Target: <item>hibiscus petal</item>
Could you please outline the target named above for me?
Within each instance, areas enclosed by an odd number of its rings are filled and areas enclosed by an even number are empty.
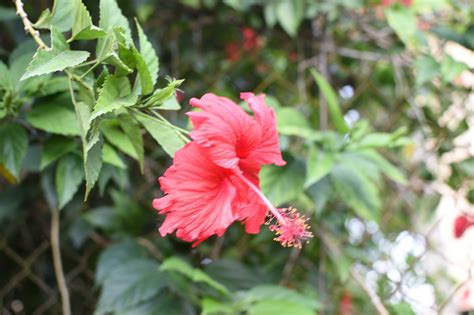
[[[204,110],[198,113],[188,113],[194,127],[191,136],[199,145],[205,148],[213,162],[222,167],[239,171],[238,164],[240,159],[245,158],[257,147],[260,142],[261,134],[260,128],[254,119],[249,115],[239,106],[230,100],[224,97],[219,97],[213,94],[206,94],[200,99],[194,98],[190,100],[191,105]]]
[[[166,218],[159,230],[162,236],[176,231],[176,236],[186,241],[196,241],[196,244],[215,234],[221,236],[229,226],[236,220],[237,216],[231,208],[236,195],[236,189],[227,176],[228,171],[216,165],[206,157],[206,155],[196,143],[192,142],[176,152],[173,164],[160,179],[161,188],[167,195],[153,201],[153,206],[162,214],[166,214]]]
[[[238,220],[244,222],[246,232],[250,234],[256,234],[260,232],[260,227],[265,221],[266,216],[268,212],[268,208],[257,195],[254,191],[249,188],[238,176],[233,176],[231,179],[233,184],[237,189],[237,195],[234,201],[234,207],[237,208]],[[244,176],[252,182],[258,187],[259,185],[258,171],[246,169],[244,168],[243,176]]]
[[[261,137],[260,142],[247,158],[247,160],[257,164],[275,164],[281,166],[287,163],[282,159],[277,130],[276,125],[276,118],[273,109],[266,105],[264,95],[260,95],[256,96],[252,93],[241,93],[241,98],[247,102],[254,113],[256,121],[261,129]]]

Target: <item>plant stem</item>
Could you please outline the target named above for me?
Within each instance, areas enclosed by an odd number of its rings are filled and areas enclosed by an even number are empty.
[[[59,237],[60,217],[59,209],[52,209],[51,226],[51,244],[53,260],[54,269],[57,281],[59,291],[61,296],[63,315],[71,315],[70,299],[69,294],[62,265]]]
[[[165,118],[160,114],[153,110],[150,110],[156,117],[164,122],[169,125],[173,126],[174,129],[178,130],[183,133],[187,135],[189,134],[189,131],[179,127],[172,124]]]
[[[80,76],[78,78],[82,79],[89,73],[99,65],[99,62],[96,61],[92,66],[88,69]]]
[[[88,61],[75,66],[70,67],[73,68],[79,68],[92,65],[96,66],[93,64],[97,63],[97,60],[90,60],[92,61]]]
[[[43,41],[40,37],[40,32],[35,29],[34,28],[27,15],[23,8],[24,4],[21,0],[14,0],[14,5],[15,3],[17,15],[19,15],[22,20],[24,27],[25,31],[26,31],[30,34],[37,44],[38,44],[39,48],[47,50],[50,49]]]
[[[240,174],[240,179],[250,188],[254,191],[257,195],[266,205],[274,216],[280,223],[281,225],[285,225],[287,221],[285,219],[280,213],[272,204],[260,190],[259,188],[244,176]]]
[[[191,140],[188,137],[189,133],[190,132],[186,130],[176,126],[172,124],[167,120],[159,114],[152,111],[152,112],[156,117],[151,116],[143,113],[140,111],[136,109],[132,109],[136,114],[144,116],[158,123],[171,128],[175,130],[177,135],[187,143]]]
[[[283,286],[287,286],[289,283],[294,266],[295,266],[299,256],[300,256],[301,250],[300,248],[293,248],[288,258],[283,270],[283,274],[279,284]]]
[[[81,77],[79,77],[67,69],[65,69],[64,72],[68,75],[69,81],[73,81],[76,82],[83,87],[88,90],[92,97],[94,97],[94,91],[93,87],[83,81]],[[70,92],[73,93],[73,89],[71,88],[70,87]]]
[[[377,311],[379,315],[389,315],[388,311],[383,304],[382,301],[375,291],[366,284],[364,278],[353,268],[351,268],[350,273],[352,277],[367,294],[369,297],[371,302]]]

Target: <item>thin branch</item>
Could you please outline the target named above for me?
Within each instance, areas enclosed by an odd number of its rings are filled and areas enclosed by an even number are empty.
[[[302,250],[298,248],[294,248],[291,252],[284,267],[284,268],[281,281],[280,280],[280,285],[284,286],[288,285],[291,277],[292,272],[300,255],[301,251]]]
[[[59,291],[61,296],[63,315],[71,315],[70,299],[69,294],[62,265],[59,237],[60,217],[59,209],[52,209],[51,226],[51,242],[53,261],[54,269],[57,281]]]
[[[220,254],[224,244],[225,238],[226,237],[222,236],[217,238],[212,248],[211,255],[210,253],[210,258],[214,261],[218,260],[220,256]]]
[[[456,294],[468,283],[469,283],[470,279],[458,284],[450,294],[441,304],[438,309],[438,313],[442,315],[443,311],[445,308]]]
[[[14,5],[15,3],[17,15],[19,15],[22,20],[24,27],[25,31],[29,33],[41,49],[45,49],[46,50],[50,49],[43,41],[40,36],[40,33],[34,28],[27,15],[23,8],[24,4],[21,0],[14,0]]]
[[[330,83],[330,75],[328,67],[328,55],[330,51],[332,45],[331,44],[332,41],[330,32],[327,26],[327,18],[324,14],[321,18],[321,23],[319,31],[321,36],[320,41],[318,58],[317,59],[318,69],[322,76]],[[319,128],[322,130],[326,130],[328,127],[328,121],[329,117],[327,101],[320,88],[319,93]],[[313,37],[316,38],[318,37],[317,28],[318,30],[317,20],[314,20],[312,28],[313,32]]]
[[[348,48],[343,47],[338,49],[337,50],[337,54],[342,56],[360,60],[371,61],[378,61],[383,59],[387,59],[386,57],[381,54],[369,51],[364,51]]]
[[[164,258],[162,254],[158,250],[154,244],[149,240],[146,238],[142,237],[138,237],[137,240],[138,243],[147,249],[150,254],[156,259],[159,260],[163,260]]]
[[[380,315],[389,315],[389,313],[382,301],[375,291],[366,284],[365,280],[357,271],[353,265],[350,270],[350,275],[364,291],[365,291],[374,307]],[[321,239],[325,245],[330,251],[334,253],[335,257],[342,257],[343,254],[341,250],[335,243],[331,242],[324,233],[321,227],[317,234]]]
[[[380,315],[389,315],[388,311],[383,304],[380,298],[373,289],[368,286],[363,278],[355,269],[356,268],[351,268],[350,273],[352,277],[367,294],[369,297],[371,302]]]

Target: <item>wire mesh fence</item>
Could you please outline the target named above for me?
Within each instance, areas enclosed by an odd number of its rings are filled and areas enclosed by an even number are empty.
[[[49,234],[49,223],[38,215],[27,215],[11,223],[2,231],[0,241],[0,307],[2,315],[15,314],[61,314],[60,300],[51,253],[51,244]],[[94,273],[93,269],[96,255],[102,247],[93,241],[89,241],[79,250],[64,242],[61,247],[62,258],[65,270],[65,275],[71,299],[73,314],[92,314],[97,297],[98,291],[94,286]]]
[[[352,260],[354,274],[349,281],[353,281],[361,287],[374,305],[396,303],[403,301],[411,305],[417,314],[459,314],[472,308],[471,295],[472,276],[470,262],[461,263],[452,257],[448,257],[449,251],[440,246],[436,235],[442,233],[442,225],[447,216],[443,215],[437,219],[426,229],[424,234],[411,233],[421,247],[413,251],[418,245],[404,246],[405,250],[412,251],[413,260],[401,267],[396,256],[397,250],[389,249],[391,259],[374,261],[371,267]],[[1,315],[20,314],[61,314],[61,299],[57,286],[54,265],[52,260],[48,216],[30,213],[24,217],[20,217],[6,226],[2,232],[0,240],[0,287]],[[66,238],[64,229],[61,250],[66,280],[71,297],[72,314],[93,314],[99,293],[98,288],[94,286],[94,268],[97,257],[107,241],[96,235],[90,238],[79,248],[74,247]],[[389,290],[380,290],[375,279],[387,281]],[[148,250],[153,251],[154,245],[150,242],[146,242]],[[449,276],[457,273],[464,274],[464,278]],[[400,243],[400,239],[396,239],[392,244]],[[326,250],[333,250],[330,245]]]

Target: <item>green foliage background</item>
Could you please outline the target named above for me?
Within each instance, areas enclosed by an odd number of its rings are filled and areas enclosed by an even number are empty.
[[[96,275],[82,278],[78,285],[70,277],[72,314],[372,314],[376,311],[360,275],[374,274],[371,287],[392,314],[410,314],[413,303],[399,291],[410,283],[397,282],[375,268],[376,262],[390,261],[390,249],[405,232],[419,239],[418,217],[430,218],[437,201],[436,194],[427,194],[420,186],[436,179],[423,160],[413,159],[421,138],[435,141],[439,155],[452,147],[451,138],[467,130],[464,122],[455,131],[439,125],[437,118],[450,106],[454,93],[465,97],[470,92],[453,82],[468,66],[443,53],[434,54],[428,41],[455,42],[472,51],[474,43],[473,5],[461,0],[416,0],[409,6],[397,2],[383,7],[378,1],[233,0],[121,1],[25,1],[25,10],[51,50],[41,50],[23,31],[23,26],[9,0],[0,7],[0,149],[0,220],[2,240],[21,255],[35,250],[23,234],[33,239],[48,239],[50,213],[60,211],[61,249],[72,252]],[[286,167],[265,167],[261,173],[261,188],[276,206],[295,206],[309,218],[315,237],[300,250],[280,247],[264,227],[259,235],[246,235],[239,224],[234,224],[221,239],[212,238],[194,249],[173,237],[159,238],[156,228],[162,219],[151,209],[151,200],[161,194],[156,180],[171,163],[173,154],[187,141],[189,98],[212,92],[237,100],[241,91],[266,93],[268,104],[275,109]],[[24,283],[11,290],[0,291],[3,309],[9,309],[13,300],[21,300],[28,315],[41,304],[33,284]],[[435,284],[432,277],[414,267],[423,263],[423,252],[412,250],[403,259],[406,263],[392,267],[417,283]],[[472,176],[472,158],[455,167],[448,183],[456,190],[465,177]],[[40,267],[34,264],[34,273],[52,287],[56,286],[52,262],[44,256]],[[17,267],[2,251],[0,287],[7,288]],[[53,314],[60,312],[59,298],[44,311]],[[65,257],[66,273],[74,269],[74,262]],[[447,297],[441,292],[436,292],[438,306]],[[438,104],[438,112],[433,111],[432,103]],[[351,313],[342,313],[349,306]]]

